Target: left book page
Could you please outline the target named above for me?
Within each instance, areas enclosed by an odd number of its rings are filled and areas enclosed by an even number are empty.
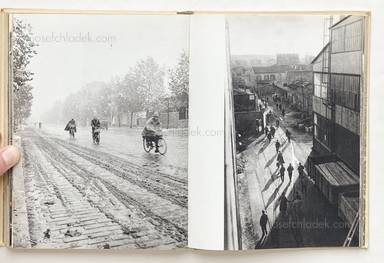
[[[7,61],[8,57],[7,55],[8,37],[8,21],[6,16],[0,11],[0,146],[4,146],[7,142],[7,136],[8,122],[6,117],[8,112],[8,106],[7,99],[8,95],[7,88],[7,75],[8,65]],[[5,234],[7,231],[6,222],[5,224],[7,218],[4,209],[6,202],[5,198],[6,186],[6,176],[0,176],[0,246],[3,246],[5,243]]]
[[[16,248],[80,248],[93,249],[152,248],[172,249],[187,246],[188,238],[188,98],[189,76],[189,16],[142,14],[13,14],[9,15],[11,40],[9,49],[11,70],[9,76],[11,84],[8,89],[12,92],[8,102],[12,105],[9,123],[11,127],[10,142],[19,146],[22,152],[22,159],[9,178],[11,190],[10,245]]]

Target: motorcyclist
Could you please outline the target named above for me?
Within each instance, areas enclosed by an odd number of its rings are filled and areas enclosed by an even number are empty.
[[[159,151],[159,147],[158,142],[162,134],[161,133],[161,124],[159,118],[159,114],[160,113],[156,112],[152,115],[152,117],[148,119],[144,128],[142,134],[146,139],[148,141],[152,143],[153,141],[155,144],[155,148],[156,146],[155,152],[158,153]]]
[[[94,139],[94,132],[96,129],[100,129],[100,120],[98,118],[94,117],[91,121],[92,132],[92,136]]]

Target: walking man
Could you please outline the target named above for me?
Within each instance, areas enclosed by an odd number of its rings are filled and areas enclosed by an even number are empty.
[[[285,216],[287,213],[288,203],[288,199],[286,197],[284,192],[283,192],[281,197],[280,198],[280,204],[279,209],[280,207],[280,214],[281,212],[282,216]]]
[[[271,125],[270,132],[273,139],[275,135],[275,131],[276,131],[274,127],[274,126]]]
[[[266,210],[262,210],[262,214],[260,218],[260,226],[262,230],[262,238],[263,238],[268,234],[267,229],[268,217],[265,211]]]
[[[278,139],[275,144],[276,149],[276,153],[278,153],[281,145]]]
[[[265,129],[265,135],[268,136],[269,132],[268,126],[266,126]]]
[[[283,164],[281,164],[280,173],[280,175],[282,183],[284,182],[285,170],[286,170]]]
[[[292,179],[292,176],[294,168],[293,167],[291,163],[290,163],[287,169],[290,183],[291,183]]]
[[[283,164],[284,164],[284,159],[282,154],[281,151],[279,151],[277,156],[277,160],[280,165]]]
[[[304,177],[304,167],[301,163],[300,161],[297,169],[298,169],[299,176],[300,178]]]
[[[291,141],[291,133],[287,128],[285,133],[288,141],[289,144]]]

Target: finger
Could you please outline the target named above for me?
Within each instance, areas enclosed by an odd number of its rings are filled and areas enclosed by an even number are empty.
[[[0,176],[17,163],[20,157],[20,156],[19,152],[17,148],[13,146],[7,146],[0,150]]]

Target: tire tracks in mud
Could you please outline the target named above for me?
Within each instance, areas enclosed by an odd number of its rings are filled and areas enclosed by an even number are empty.
[[[88,242],[107,244],[110,242],[120,242],[117,246],[125,245],[134,246],[138,248],[147,248],[146,243],[140,241],[136,242],[134,234],[130,233],[128,227],[117,220],[115,220],[111,214],[104,211],[98,205],[87,199],[80,187],[76,185],[65,175],[67,171],[54,165],[54,164],[45,151],[35,140],[28,138],[27,142],[23,141],[23,156],[25,160],[26,169],[29,169],[29,174],[33,174],[35,178],[26,177],[34,186],[31,192],[28,192],[33,195],[27,199],[28,216],[30,217],[29,226],[30,239],[25,241],[25,246],[28,242],[32,247],[36,246],[45,248],[51,243],[54,248],[74,248],[87,246],[84,242],[84,235],[79,242],[75,236],[73,241],[68,237],[64,240],[66,238],[61,229],[67,228],[61,222],[58,226],[54,220],[62,220],[64,214],[66,214],[66,220],[73,221],[69,224],[73,227],[81,227],[85,226],[77,221],[82,220],[86,212],[94,215],[95,222],[91,223],[95,226],[95,233],[99,233],[104,227],[97,226],[100,219],[105,218],[107,223],[106,227],[110,229],[113,226],[118,226],[124,233],[109,232],[108,238],[104,237],[99,238],[87,236]],[[55,199],[59,201],[60,205],[59,209],[66,210],[58,213],[62,214],[59,216],[48,207],[55,204]],[[39,163],[48,161],[50,166],[57,172],[50,173]],[[81,211],[72,205],[78,206],[87,203],[89,204],[90,211]],[[48,239],[41,237],[44,230],[50,230],[50,236]],[[75,199],[77,204],[73,204],[73,195],[79,195],[84,198]],[[54,202],[47,206],[42,205],[42,201]],[[36,196],[34,191],[44,192],[44,195],[40,194]],[[68,186],[75,189],[72,189],[78,193],[68,191]]]
[[[83,188],[75,184],[73,178],[68,178],[68,171],[75,173],[85,181],[90,180],[98,180],[124,205],[130,210],[132,205],[142,213],[143,220],[150,223],[161,235],[170,237],[178,243],[182,245],[187,241],[187,230],[175,223],[163,217],[152,212],[152,210],[144,204],[132,197],[131,197],[119,190],[113,185],[107,181],[100,178],[95,178],[94,175],[82,167],[80,167],[72,160],[61,153],[46,139],[37,134],[36,135],[36,144],[38,148],[45,152],[47,158],[51,163],[72,185],[76,189],[85,196]],[[101,208],[96,206],[96,207],[110,219],[111,215],[104,212]],[[91,202],[92,207],[96,205]]]
[[[69,144],[59,139],[54,138],[53,141],[71,152],[92,163],[107,170],[115,175],[136,185],[171,202],[184,208],[187,208],[188,204],[188,199],[187,197],[188,193],[187,184],[184,179],[175,177],[145,168],[139,166],[119,158],[106,153],[97,153],[84,147],[72,144]]]

